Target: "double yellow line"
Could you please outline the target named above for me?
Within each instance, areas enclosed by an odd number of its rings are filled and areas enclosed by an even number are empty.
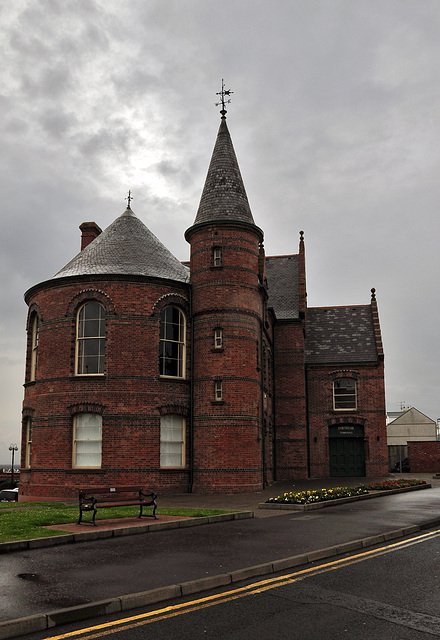
[[[440,529],[422,535],[348,557],[280,576],[267,579],[242,587],[183,603],[173,605],[138,615],[86,628],[55,636],[50,636],[44,640],[62,640],[75,637],[83,636],[83,640],[89,640],[124,631],[140,626],[221,604],[240,598],[258,594],[296,582],[312,576],[334,570],[416,544],[421,543],[440,535]]]

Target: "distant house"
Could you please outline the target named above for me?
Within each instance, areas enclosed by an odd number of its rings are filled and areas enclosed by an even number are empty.
[[[396,463],[408,457],[408,442],[431,442],[437,440],[437,426],[435,420],[428,417],[417,409],[413,407],[399,413],[398,416],[387,425],[387,441],[389,452],[390,469],[393,469]]]

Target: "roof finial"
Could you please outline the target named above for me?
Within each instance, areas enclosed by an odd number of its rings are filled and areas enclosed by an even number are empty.
[[[131,200],[133,199],[131,195],[131,190],[129,190],[127,199],[126,197],[125,199],[127,200],[127,209],[131,209]]]
[[[376,294],[375,296],[376,291],[375,288],[372,288],[371,291],[371,299],[372,301],[376,301]]]
[[[222,78],[222,88],[220,92],[216,92],[216,95],[222,96],[220,102],[216,103],[215,102],[215,106],[222,106],[222,108],[220,112],[222,116],[223,119],[225,119],[227,111],[224,106],[232,101],[230,99],[226,100],[225,101],[225,96],[229,96],[234,92],[230,90],[225,90],[224,80]]]

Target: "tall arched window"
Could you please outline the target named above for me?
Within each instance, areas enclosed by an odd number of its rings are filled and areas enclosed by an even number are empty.
[[[37,358],[38,344],[38,329],[39,331],[38,322],[38,317],[36,313],[33,316],[31,326],[31,355],[30,378],[31,381],[35,381],[36,377]]]
[[[183,378],[185,369],[185,317],[182,311],[176,307],[172,306],[168,306],[161,312],[160,331],[160,351],[159,355],[160,375]]]
[[[76,374],[80,375],[103,374],[105,361],[105,311],[103,306],[99,303],[92,301],[84,304],[79,310],[77,318],[76,359]]]

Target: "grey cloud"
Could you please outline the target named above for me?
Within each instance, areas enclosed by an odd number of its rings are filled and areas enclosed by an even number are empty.
[[[57,139],[64,139],[68,133],[70,128],[76,124],[77,122],[75,115],[70,112],[64,113],[51,108],[42,113],[39,119],[41,125],[47,133]]]

